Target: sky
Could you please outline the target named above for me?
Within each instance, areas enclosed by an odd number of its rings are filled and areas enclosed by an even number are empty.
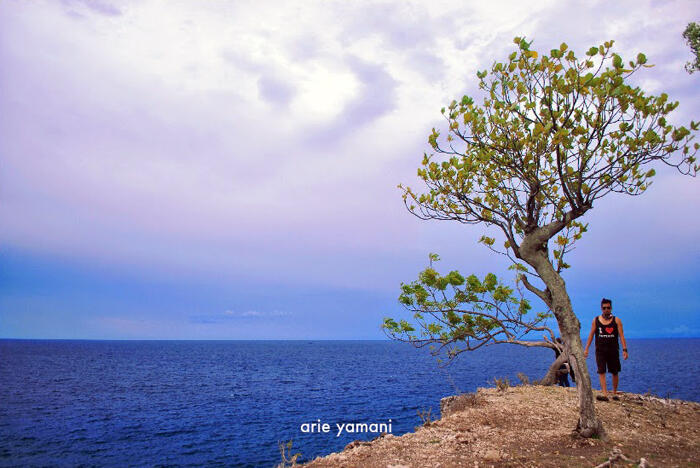
[[[101,0],[22,1],[0,0],[0,338],[169,339],[382,339],[382,317],[408,317],[397,301],[400,283],[412,281],[434,251],[443,257],[438,269],[483,274],[492,271],[509,280],[508,264],[476,243],[487,228],[416,219],[404,208],[398,183],[421,188],[416,175],[431,128],[445,126],[439,109],[465,93],[479,98],[475,73],[512,52],[514,36],[526,36],[535,50],[547,51],[564,41],[581,55],[590,47],[614,38],[617,53],[630,58],[643,51],[654,66],[635,75],[635,82],[651,94],[664,92],[681,103],[671,120],[678,125],[700,118],[700,72],[690,76],[682,67],[692,56],[681,35],[688,22],[700,20],[700,3],[695,1],[387,2],[304,1],[300,2]],[[611,196],[599,201],[586,218],[590,230],[571,255],[565,280],[585,333],[604,295],[613,299],[614,312],[622,318],[628,338],[700,336],[700,181],[659,166],[654,184],[642,197]]]

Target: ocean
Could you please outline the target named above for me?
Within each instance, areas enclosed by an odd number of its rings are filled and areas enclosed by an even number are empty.
[[[301,462],[339,450],[354,439],[372,439],[378,434],[366,432],[383,424],[396,436],[413,430],[429,412],[433,420],[438,418],[441,397],[492,385],[493,377],[506,377],[515,384],[519,371],[533,379],[541,377],[554,358],[552,350],[499,345],[460,355],[455,363],[442,369],[428,353],[403,343],[384,341],[140,341],[0,340],[0,466],[161,466],[165,465],[269,467],[281,462],[278,443],[292,441],[292,452],[301,452]],[[695,401],[700,401],[700,339],[629,339],[630,357],[620,373],[620,390]],[[598,388],[593,351],[588,361],[594,387]],[[339,424],[345,430],[338,436]]]

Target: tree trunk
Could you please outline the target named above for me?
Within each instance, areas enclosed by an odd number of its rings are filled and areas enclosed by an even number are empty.
[[[577,390],[579,401],[579,419],[576,430],[582,437],[591,437],[595,436],[606,437],[602,424],[596,416],[590,376],[584,356],[580,333],[580,322],[574,313],[564,280],[554,269],[546,252],[546,246],[525,240],[521,245],[520,251],[522,259],[533,267],[546,286],[549,297],[548,305],[553,313],[558,323],[562,339],[567,349],[570,359],[570,363],[576,376]]]
[[[579,420],[576,429],[583,437],[604,436],[604,431],[602,425],[596,416],[590,376],[584,356],[580,333],[580,323],[573,312],[568,295],[564,289],[563,294],[566,300],[566,305],[558,304],[554,307],[559,307],[559,315],[563,318],[559,321],[562,338],[570,349],[570,362],[577,377],[577,386],[579,401]]]

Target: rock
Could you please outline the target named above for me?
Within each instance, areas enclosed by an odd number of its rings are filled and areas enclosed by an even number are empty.
[[[468,393],[466,394],[455,395],[442,398],[440,401],[440,413],[443,418],[449,415],[463,410],[467,408],[476,406],[477,402],[477,395],[474,393]]]
[[[358,440],[354,440],[356,441],[351,442],[345,446],[344,450],[350,450],[354,448],[364,446],[368,446],[372,445],[370,442]]]
[[[502,454],[497,450],[493,449],[488,449],[485,453],[483,458],[488,461],[497,461],[501,459],[502,458]]]

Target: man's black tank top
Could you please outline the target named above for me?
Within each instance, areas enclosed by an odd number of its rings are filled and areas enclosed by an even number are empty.
[[[596,323],[595,340],[596,350],[600,349],[604,349],[608,350],[613,349],[618,349],[618,339],[619,333],[617,324],[614,316],[612,316],[612,321],[607,326],[600,322],[599,316],[596,316]]]

